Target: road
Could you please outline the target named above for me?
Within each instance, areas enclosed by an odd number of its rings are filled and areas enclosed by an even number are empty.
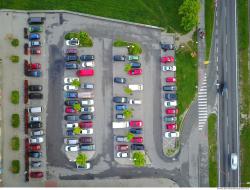
[[[219,147],[218,145],[219,153],[218,151],[219,161],[218,169],[219,171],[219,187],[238,187],[240,183],[239,173],[239,169],[233,171],[230,167],[230,154],[235,153],[239,155],[239,109],[238,91],[239,93],[238,84],[238,79],[237,36],[237,29],[236,6],[236,0],[230,1],[224,0],[220,0],[218,4],[216,16],[215,35],[216,52],[215,56],[218,63],[218,79],[219,83],[224,83],[226,87],[223,93],[218,94],[218,125]]]

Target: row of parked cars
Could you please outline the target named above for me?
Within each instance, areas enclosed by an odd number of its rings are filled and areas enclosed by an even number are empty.
[[[65,57],[64,57],[66,73],[72,73],[72,70],[76,70],[76,75],[67,77],[64,78],[65,104],[65,114],[64,118],[66,122],[65,125],[66,131],[66,135],[64,139],[65,148],[65,152],[91,151],[95,151],[95,145],[93,141],[93,122],[95,109],[94,104],[94,91],[95,85],[91,81],[90,77],[94,75],[95,59],[95,55],[84,55],[78,56],[78,49],[76,48],[79,44],[79,40],[75,38],[70,40],[66,40],[66,44],[67,48],[65,51]],[[80,166],[76,164],[76,168],[89,169],[91,166],[89,162],[84,166]],[[81,129],[76,133],[75,128]],[[80,82],[80,77],[85,77],[81,80]]]
[[[161,62],[161,66],[164,78],[164,82],[165,84],[162,89],[164,92],[164,99],[165,115],[163,118],[165,125],[165,136],[166,138],[179,137],[179,132],[175,130],[177,130],[177,123],[176,125],[177,119],[177,112],[178,114],[177,102],[176,89],[177,91],[176,82],[176,76],[175,78],[176,67],[174,64],[175,60],[173,56],[165,54],[161,57],[160,62]],[[167,44],[163,43],[162,42],[161,47],[164,51],[174,50],[175,48],[173,44]]]
[[[29,177],[34,178],[42,178],[44,175],[42,168],[45,164],[41,159],[43,156],[42,148],[42,144],[45,140],[44,136],[46,132],[42,129],[43,127],[42,118],[41,114],[43,109],[40,105],[35,107],[30,107],[25,110],[27,119],[28,120],[29,138],[26,139],[25,143],[26,153],[28,153],[29,160],[29,168],[28,166],[29,173]],[[24,37],[29,42],[24,44],[24,55],[41,55],[41,33],[43,29],[43,25],[45,18],[41,17],[30,17],[28,20],[29,27],[24,29]],[[33,100],[32,104],[40,104],[39,100],[43,99],[43,92],[42,94],[43,86],[39,84],[28,85],[28,86],[26,94],[28,94],[28,99]],[[42,74],[41,69],[41,64],[36,62],[34,63],[24,59],[24,72],[26,76],[31,77],[41,77]]]
[[[139,99],[130,98],[123,96],[115,96],[113,98],[115,114],[115,120],[112,124],[113,129],[129,129],[123,132],[127,132],[123,135],[119,135],[115,136],[115,144],[116,157],[121,158],[128,158],[130,154],[129,145],[131,150],[144,150],[142,131],[143,124],[143,120],[133,120],[127,121],[127,120],[123,112],[133,107],[135,112],[138,107],[143,102]],[[136,55],[127,55],[129,56],[121,55],[114,55],[113,60],[116,67],[119,63],[123,67],[125,63],[129,65],[129,69],[127,72],[127,76],[131,77],[134,76],[141,75],[142,73],[141,63],[139,62],[140,57]],[[143,90],[143,84],[128,84],[128,78],[126,77],[114,76],[114,88],[116,84],[123,85],[123,87],[128,87],[133,93],[137,93]],[[129,132],[133,134],[133,137],[128,141],[127,135]]]

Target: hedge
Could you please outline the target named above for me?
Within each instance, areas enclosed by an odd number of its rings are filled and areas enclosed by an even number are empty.
[[[14,113],[13,115],[12,113],[11,121],[13,129],[14,128],[18,128],[20,125],[20,118],[18,113]]]
[[[17,90],[15,90],[11,92],[11,102],[14,104],[19,104],[19,91]]]
[[[10,57],[10,61],[12,61],[12,63],[18,63],[19,61],[19,56],[15,55],[11,55]]]
[[[11,44],[14,48],[15,47],[19,46],[19,40],[15,38],[13,40],[12,38]]]
[[[12,160],[11,169],[12,173],[17,174],[19,173],[20,169],[20,161],[18,160]]]
[[[15,136],[13,138],[12,136],[11,143],[12,150],[17,151],[19,150],[20,146],[20,142],[19,137]]]
[[[113,44],[114,47],[127,47],[128,49],[128,53],[131,55],[138,55],[142,53],[142,49],[140,45],[137,43],[124,41],[122,40],[115,40]]]

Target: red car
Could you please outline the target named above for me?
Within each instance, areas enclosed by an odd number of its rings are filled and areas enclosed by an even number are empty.
[[[29,146],[31,148],[29,149],[33,151],[37,151],[41,150],[41,145],[39,144],[33,144]]]
[[[39,48],[30,48],[30,54],[37,54],[37,55],[41,54],[41,49]]]
[[[165,56],[161,57],[161,63],[174,62],[174,57],[170,56]]]
[[[142,69],[130,69],[128,72],[129,75],[141,75],[142,73]]]
[[[41,64],[39,63],[31,63],[30,65],[31,69],[35,69],[33,70],[37,69],[41,69]]]
[[[166,110],[166,114],[177,114],[178,113],[178,109],[176,108],[167,108]]]
[[[65,108],[65,113],[76,113],[77,112],[73,107],[69,107],[69,106]]]
[[[143,143],[143,137],[134,137],[129,141],[132,143]]]
[[[83,70],[78,70],[77,73],[78,76],[80,77],[84,76],[82,77],[87,76],[93,76],[94,74],[94,70],[92,69],[81,69]]]
[[[175,131],[177,129],[177,125],[175,124],[166,124],[166,129],[169,131]]]
[[[93,124],[93,122],[91,121],[87,122],[80,122],[79,124],[80,128],[92,128]]]
[[[166,80],[166,82],[176,82],[176,78],[174,77],[167,77]]]
[[[128,149],[128,145],[122,144],[121,145],[117,145],[116,148],[117,151],[127,151]]]
[[[33,178],[42,178],[43,176],[43,172],[39,171],[35,171],[37,172],[30,172],[30,177]]]
[[[129,126],[132,127],[142,127],[143,126],[143,122],[140,120],[132,120],[129,122]]]

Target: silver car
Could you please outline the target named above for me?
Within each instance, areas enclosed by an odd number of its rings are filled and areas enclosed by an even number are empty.
[[[238,165],[238,161],[237,154],[235,153],[231,153],[231,169],[233,170],[237,170]]]
[[[44,135],[44,131],[42,130],[34,130],[32,131],[31,132],[31,136],[40,136]]]
[[[32,144],[39,144],[44,142],[44,138],[40,136],[31,136],[29,140],[29,143]]]

